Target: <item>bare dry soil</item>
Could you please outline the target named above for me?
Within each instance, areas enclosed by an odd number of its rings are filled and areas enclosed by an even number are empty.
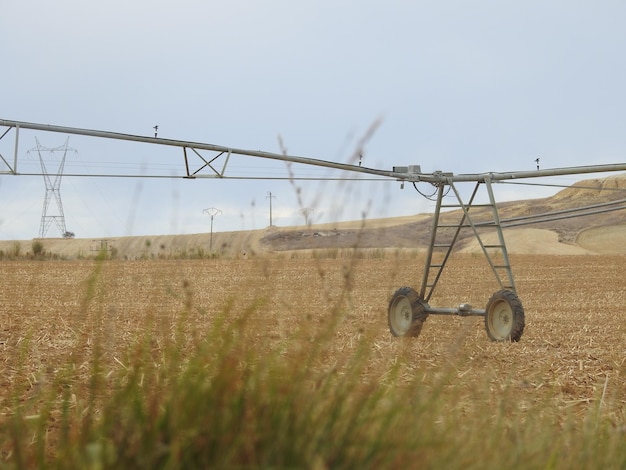
[[[417,374],[428,384],[443,370],[452,371],[451,385],[460,387],[463,396],[455,402],[462,407],[489,397],[472,395],[488,387],[495,395],[506,389],[521,406],[531,407],[535,401],[548,398],[565,411],[584,414],[601,399],[617,404],[618,411],[626,406],[626,324],[622,315],[626,293],[626,256],[512,255],[519,295],[526,311],[526,327],[519,343],[492,343],[487,337],[482,317],[429,316],[419,338],[404,339],[391,337],[387,325],[387,304],[392,293],[403,285],[418,285],[423,258],[349,259],[278,258],[178,260],[74,260],[60,261],[14,260],[0,262],[0,271],[3,281],[0,293],[0,390],[15,390],[15,383],[26,383],[25,398],[41,383],[53,381],[68,363],[85,373],[84,385],[76,384],[78,394],[87,381],[93,345],[104,347],[104,367],[113,374],[123,371],[125,352],[143,337],[150,337],[158,349],[160,338],[173,333],[180,312],[187,312],[185,323],[191,334],[204,334],[226,308],[232,317],[253,312],[248,327],[252,349],[277,348],[295,339],[298,331],[312,330],[333,320],[340,311],[342,318],[327,352],[330,361],[358,350],[359,340],[367,336],[371,352],[369,370],[378,373],[400,357],[408,363],[407,382]],[[497,287],[483,257],[460,254],[452,259],[430,304],[437,307],[453,307],[464,301],[482,308]],[[10,412],[11,398],[0,393],[0,418]]]

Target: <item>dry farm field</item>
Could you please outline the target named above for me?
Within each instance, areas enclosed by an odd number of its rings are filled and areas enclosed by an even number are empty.
[[[417,284],[421,273],[422,258],[338,259],[163,260],[147,261],[9,261],[0,263],[1,276],[0,365],[0,421],[11,414],[11,397],[6,393],[22,382],[24,400],[43,383],[50,382],[66,364],[85,368],[95,344],[102,348],[107,374],[123,372],[125,354],[142,335],[149,334],[156,350],[164,337],[173,334],[181,314],[185,312],[185,334],[200,335],[209,330],[217,315],[227,310],[229,318],[248,315],[246,339],[259,354],[299,339],[302,328],[312,330],[336,320],[338,324],[325,354],[329,362],[321,367],[343,363],[342,356],[352,354],[365,337],[372,352],[365,373],[376,373],[396,361],[404,361],[407,382],[417,376],[428,384],[444,371],[453,372],[446,387],[455,390],[455,400],[448,406],[472,408],[474,402],[491,398],[473,394],[487,386],[494,397],[506,390],[512,401],[532,414],[534,401],[547,398],[553,403],[556,418],[570,412],[584,417],[591,407],[602,407],[606,418],[624,431],[626,399],[626,326],[623,309],[626,298],[626,256],[577,256],[513,256],[512,262],[520,296],[526,311],[526,327],[520,343],[493,343],[487,338],[482,318],[429,316],[419,338],[403,339],[391,337],[387,325],[387,301],[397,287]],[[430,303],[434,306],[455,306],[464,301],[482,307],[497,287],[481,256],[461,255],[453,259]],[[73,392],[77,401],[87,383],[73,383]]]

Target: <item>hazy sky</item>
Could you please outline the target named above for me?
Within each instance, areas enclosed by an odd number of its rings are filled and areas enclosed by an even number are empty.
[[[3,1],[0,17],[0,118],[146,135],[158,124],[160,137],[280,153],[279,137],[290,154],[348,163],[371,125],[381,121],[363,149],[363,166],[388,169],[395,165],[420,164],[425,172],[440,170],[464,173],[534,169],[538,156],[544,168],[626,161],[626,3],[622,1],[530,0],[518,1],[282,0],[78,1]],[[206,180],[64,177],[61,192],[67,228],[79,238],[209,231],[209,217],[202,209],[214,207],[223,211],[214,218],[214,231],[265,228],[269,223],[270,190],[274,225],[303,224],[302,208],[314,209],[309,218],[316,222],[416,214],[432,207],[408,185],[402,190],[397,182],[296,182],[261,180]],[[38,236],[45,193],[43,177],[0,175],[0,239],[29,239]],[[114,172],[131,169],[139,173],[170,159],[180,165],[182,156],[176,151],[166,154],[150,145],[114,146],[103,140],[70,137],[65,171],[85,172],[106,160]],[[48,148],[62,146],[67,135],[26,131],[20,137],[21,168],[39,164],[35,139]],[[553,195],[555,188],[499,185],[496,195],[502,200]],[[285,171],[283,163],[254,159],[235,169],[253,176],[276,175]],[[0,141],[0,155],[13,158],[13,132]],[[297,169],[305,176],[341,176],[329,170]],[[541,181],[568,185],[581,177],[560,177]],[[59,164],[48,161],[50,172]],[[58,236],[53,226],[47,236]]]

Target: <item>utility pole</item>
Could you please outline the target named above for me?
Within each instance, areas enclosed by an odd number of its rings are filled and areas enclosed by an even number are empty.
[[[203,212],[204,213],[208,214],[210,217],[210,251],[212,254],[212,246],[213,224],[213,220],[216,215],[222,214],[222,211],[216,208],[212,207],[210,208],[204,209]]]
[[[272,199],[273,199],[277,196],[273,196],[271,192],[268,192],[268,194],[266,198],[269,199],[269,214],[270,226],[271,228],[273,224],[272,219]]]
[[[315,211],[311,208],[302,208],[300,211],[303,216],[304,216],[305,220],[305,225],[308,226],[309,224],[309,214]]]

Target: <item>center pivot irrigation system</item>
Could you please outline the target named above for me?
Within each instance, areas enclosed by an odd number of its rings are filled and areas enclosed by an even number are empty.
[[[444,172],[422,173],[419,165],[395,166],[390,171],[317,159],[266,152],[240,149],[210,144],[168,139],[153,137],[0,119],[0,128],[6,128],[0,135],[0,141],[13,131],[15,141],[13,159],[0,155],[0,175],[41,175],[41,173],[23,173],[18,170],[20,129],[25,129],[143,143],[182,149],[184,167],[180,174],[166,176],[170,178],[188,178],[247,179],[227,174],[227,168],[232,155],[246,156],[348,171],[398,181],[403,187],[406,182],[415,185],[420,182],[430,183],[436,190],[436,203],[420,288],[401,287],[392,295],[388,309],[388,325],[393,336],[418,336],[428,315],[483,316],[489,339],[496,341],[519,341],[523,333],[525,322],[524,310],[517,293],[503,233],[503,226],[512,226],[511,221],[501,221],[493,191],[493,183],[531,178],[622,171],[626,171],[626,163],[498,173],[456,174]],[[487,302],[485,309],[474,308],[466,302],[451,308],[432,307],[429,302],[463,229],[472,231],[496,279],[498,289]],[[541,222],[582,215],[624,209],[624,206],[607,208],[607,203],[582,208],[554,212],[536,216],[519,217],[514,220],[515,224],[530,223],[541,216]],[[457,223],[443,223],[440,216],[442,209],[461,209],[461,216]],[[152,177],[145,174],[64,174],[68,176]],[[472,183],[474,187],[470,197],[464,201],[458,187],[464,183]],[[476,203],[480,190],[486,190],[488,203]],[[474,217],[479,212],[478,207],[490,214],[488,221]],[[451,192],[455,199],[455,204],[444,204],[444,197]],[[486,243],[486,234],[495,232],[497,242]]]

